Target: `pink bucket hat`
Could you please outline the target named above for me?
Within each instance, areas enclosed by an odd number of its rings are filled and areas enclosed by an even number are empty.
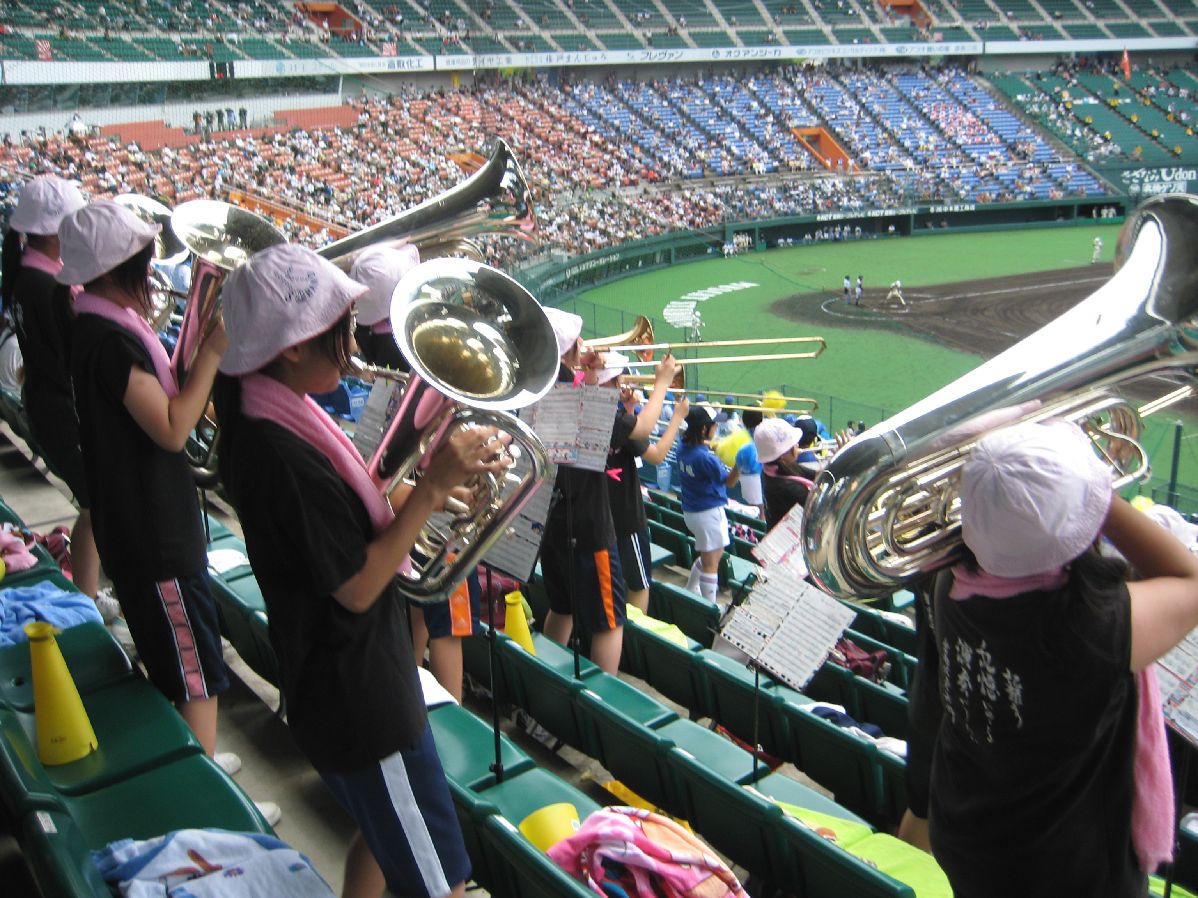
[[[804,434],[804,430],[792,426],[780,418],[765,418],[753,432],[753,440],[760,463],[773,463],[800,442]]]
[[[230,274],[222,289],[223,313],[229,344],[218,368],[227,375],[238,376],[259,370],[285,350],[320,334],[330,328],[368,288],[354,281],[334,265],[311,250],[294,244],[278,244],[255,253],[245,263]]]
[[[1048,572],[1073,560],[1095,541],[1106,518],[1113,493],[1111,469],[1097,458],[1089,438],[1074,424],[1063,420],[1018,424],[989,433],[975,445],[963,469],[960,488],[962,537],[984,570],[999,577],[1018,577]]]
[[[22,188],[17,206],[10,217],[10,226],[13,230],[26,234],[45,236],[57,234],[61,223],[65,217],[85,206],[87,201],[75,183],[55,176],[43,176],[30,181]]]
[[[60,254],[64,264],[55,279],[61,284],[86,284],[98,278],[134,256],[151,242],[159,233],[161,226],[149,224],[127,209],[110,200],[98,200],[75,211],[64,218],[59,228]]]
[[[558,353],[559,357],[565,354],[575,346],[581,332],[583,322],[580,316],[555,307],[546,307],[544,310],[551,324],[557,344]]]
[[[349,276],[369,289],[357,299],[357,320],[359,324],[370,326],[379,323],[389,316],[394,288],[400,279],[420,263],[418,247],[410,244],[402,247],[378,246],[363,251],[354,262]]]

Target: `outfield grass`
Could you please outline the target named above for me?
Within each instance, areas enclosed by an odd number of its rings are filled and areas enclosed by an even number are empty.
[[[867,293],[884,288],[898,278],[906,288],[1076,267],[1090,263],[1093,237],[1103,237],[1103,262],[1112,261],[1118,225],[1072,227],[977,233],[954,233],[795,247],[685,264],[610,283],[579,295],[574,303],[588,321],[606,320],[591,307],[648,315],[660,323],[664,306],[693,292],[740,281],[757,285],[699,302],[706,340],[752,337],[816,335],[826,338],[829,348],[817,359],[701,366],[701,386],[716,395],[723,391],[749,392],[779,386],[792,395],[810,396],[820,401],[819,415],[833,428],[858,418],[871,424],[929,394],[980,364],[980,357],[959,352],[899,330],[883,316],[841,324],[821,310],[818,296],[803,311],[804,321],[785,320],[770,311],[775,302],[794,295],[841,296],[842,277],[863,275]],[[1155,462],[1154,485],[1168,473],[1173,429],[1167,421],[1152,421],[1145,442]],[[1198,485],[1198,442],[1184,440],[1180,463],[1183,482]],[[682,330],[662,324],[657,337],[661,340],[683,340]],[[1198,435],[1198,428],[1187,423],[1186,432]]]

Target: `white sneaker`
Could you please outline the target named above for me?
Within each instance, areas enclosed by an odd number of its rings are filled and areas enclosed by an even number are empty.
[[[266,801],[261,802],[254,802],[255,806],[266,821],[272,827],[278,824],[281,819],[282,814],[281,809],[277,803]]]
[[[115,597],[111,588],[105,588],[98,591],[94,601],[105,625],[109,625],[122,615],[119,603]]]
[[[216,752],[213,758],[215,762],[227,775],[232,776],[236,775],[242,768],[242,762],[240,758],[237,754],[230,752]]]

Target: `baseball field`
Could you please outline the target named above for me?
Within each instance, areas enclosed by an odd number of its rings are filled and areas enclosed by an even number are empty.
[[[694,301],[702,319],[703,340],[818,335],[827,341],[827,351],[812,359],[701,365],[690,374],[712,396],[777,388],[789,395],[812,397],[820,404],[815,414],[833,429],[850,420],[873,424],[930,393],[1030,334],[1088,296],[1112,276],[1118,225],[1095,225],[976,233],[930,233],[912,237],[813,244],[709,259],[619,280],[581,294],[568,304],[585,317],[590,335],[619,331],[620,312],[647,315],[658,321],[657,340],[683,341],[684,330],[662,322],[666,304]],[[1175,422],[1183,422],[1178,482],[1198,487],[1198,407],[1175,407],[1146,420],[1144,442],[1154,465],[1150,487],[1166,484],[1171,472]],[[863,276],[864,292],[860,307],[842,302],[843,277]],[[784,351],[786,347],[756,347],[743,350],[707,350],[706,355]],[[886,298],[894,281],[901,281],[905,306]],[[1091,263],[1095,236],[1103,241],[1099,262]]]

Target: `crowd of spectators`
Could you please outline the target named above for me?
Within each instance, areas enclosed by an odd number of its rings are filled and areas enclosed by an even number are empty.
[[[589,83],[557,86],[533,80],[434,92],[409,88],[391,96],[355,98],[356,123],[342,127],[198,135],[193,146],[149,152],[114,138],[45,135],[7,142],[0,150],[0,191],[35,174],[55,173],[80,180],[93,195],[133,192],[159,196],[172,205],[197,197],[223,197],[229,189],[245,191],[290,206],[336,231],[374,224],[458,185],[465,176],[459,160],[484,152],[492,136],[503,137],[513,148],[532,186],[542,246],[575,254],[670,231],[702,228],[733,220],[753,220],[825,212],[898,207],[918,201],[958,200],[954,168],[917,165],[908,154],[905,166],[865,167],[863,174],[819,168],[769,177],[688,180],[678,177],[689,156],[704,148],[674,143],[659,151],[602,134],[565,108],[595,86]],[[530,248],[507,245],[498,250],[499,261],[510,263]],[[329,235],[304,228],[290,236],[315,244]]]

